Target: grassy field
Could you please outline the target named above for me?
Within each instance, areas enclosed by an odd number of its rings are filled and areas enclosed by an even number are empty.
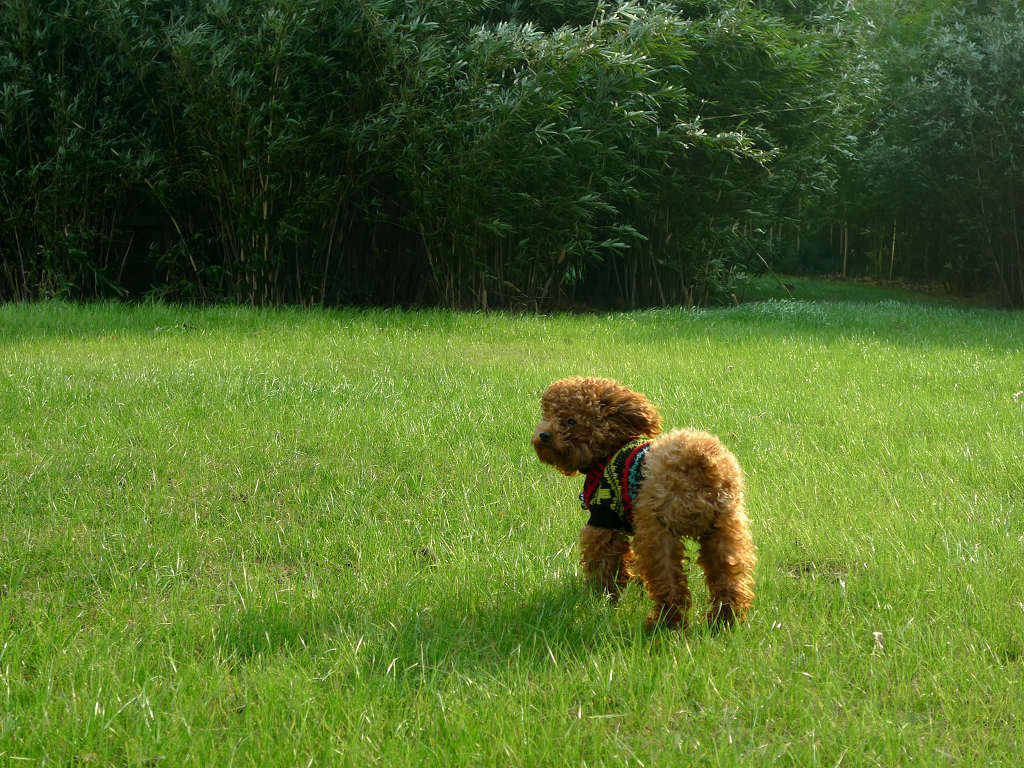
[[[41,304],[0,309],[0,766],[303,766],[1018,765],[1024,746],[1024,350],[1024,314],[896,302],[754,302],[729,309],[547,317],[466,314]],[[747,624],[731,633],[642,633],[646,596],[634,585],[615,609],[583,590],[576,573],[575,536],[583,522],[578,485],[536,462],[528,443],[545,385],[570,373],[613,376],[651,396],[671,426],[697,426],[720,434],[746,467],[753,532],[760,549],[757,603]],[[707,604],[698,568],[692,569],[696,612]]]

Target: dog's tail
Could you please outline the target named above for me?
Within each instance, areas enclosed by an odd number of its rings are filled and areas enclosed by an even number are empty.
[[[742,471],[736,458],[717,437],[707,432],[699,431],[688,431],[685,443],[688,458],[694,467],[699,469],[705,483],[719,491],[732,495],[743,495]]]

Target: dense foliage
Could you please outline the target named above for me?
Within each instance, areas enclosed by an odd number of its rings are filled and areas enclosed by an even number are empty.
[[[271,303],[433,304],[470,307],[629,306],[728,300],[734,281],[752,267],[886,272],[913,277],[938,275],[967,287],[999,286],[1008,302],[1024,299],[1017,222],[1019,187],[1021,14],[1018,7],[899,17],[914,22],[884,27],[838,3],[726,0],[614,3],[585,0],[7,0],[0,10],[0,298],[136,296]],[[873,18],[888,18],[881,2]]]
[[[884,276],[898,275],[941,280],[961,290],[986,290],[998,295],[1004,303],[1024,304],[1024,231],[1024,119],[1024,10],[1019,3],[974,2],[935,14],[911,37],[904,28],[882,30],[875,39],[875,50],[887,49],[886,57],[860,64],[860,70],[874,86],[872,113],[846,178],[846,200],[860,246],[858,268]]]

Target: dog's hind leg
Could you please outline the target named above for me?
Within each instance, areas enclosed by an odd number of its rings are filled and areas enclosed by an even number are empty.
[[[699,539],[700,547],[697,562],[703,569],[711,600],[707,618],[709,623],[727,626],[737,621],[743,621],[754,598],[754,585],[753,572],[756,561],[756,551],[751,538],[747,516],[741,507],[730,511],[718,519],[713,529]]]
[[[614,600],[618,599],[629,578],[628,562],[631,558],[629,541],[624,533],[611,529],[587,525],[581,530],[579,538],[581,568],[586,579],[599,591],[609,594]]]
[[[654,604],[646,623],[649,631],[662,626],[668,628],[686,627],[691,600],[685,569],[685,549],[681,540],[667,529],[656,516],[648,511],[634,507],[635,536],[633,541],[634,571],[645,583],[650,597]]]

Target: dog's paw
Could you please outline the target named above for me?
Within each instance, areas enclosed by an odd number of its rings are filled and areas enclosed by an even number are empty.
[[[711,608],[706,615],[706,623],[713,629],[726,629],[730,628],[740,621],[742,621],[742,617],[737,617],[733,607],[728,604],[720,604]]]
[[[645,628],[647,632],[653,632],[659,629],[686,629],[687,624],[685,611],[681,606],[671,605],[663,605],[653,608],[646,619]]]

